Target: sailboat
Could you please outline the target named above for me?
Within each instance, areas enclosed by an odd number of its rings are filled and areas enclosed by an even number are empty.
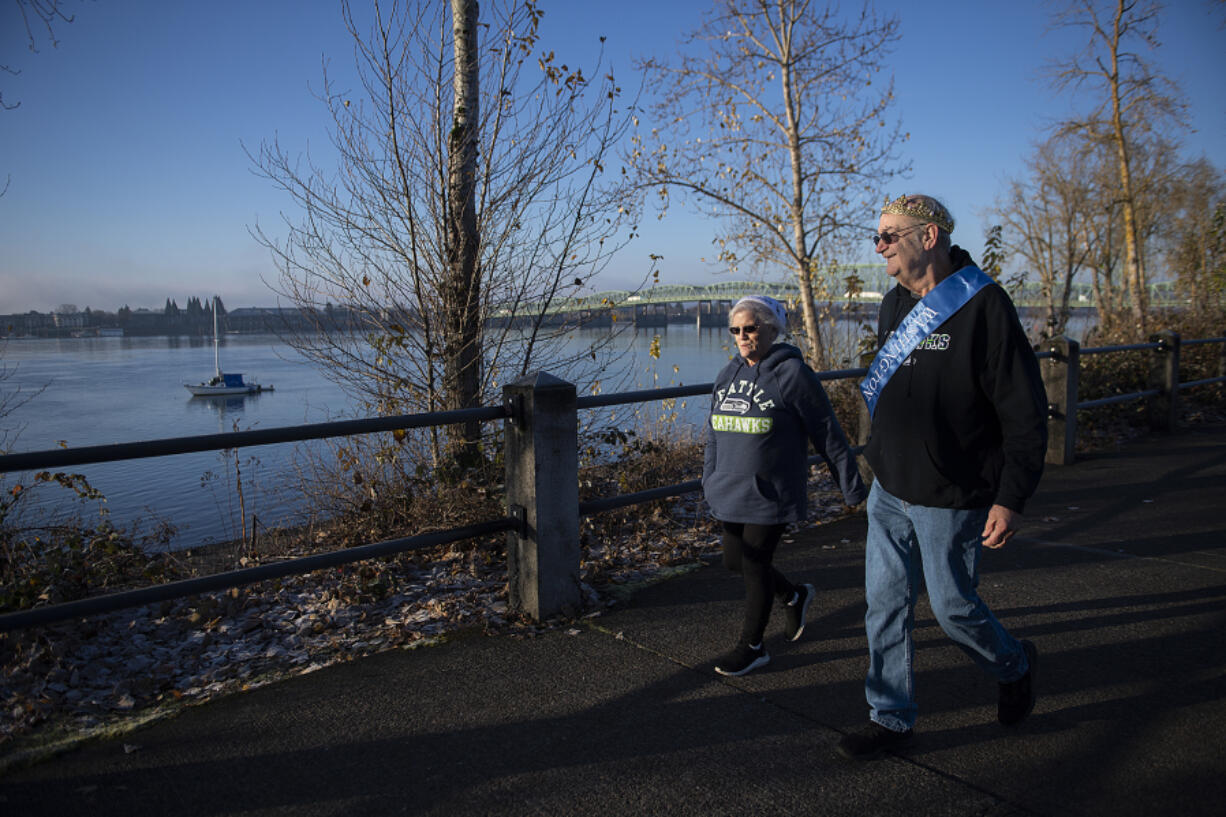
[[[214,295],[213,312],[213,341],[215,357],[215,374],[210,380],[197,384],[183,384],[193,396],[225,396],[253,394],[273,390],[272,386],[262,386],[257,383],[245,383],[242,373],[226,373],[221,371],[219,357],[218,298]]]

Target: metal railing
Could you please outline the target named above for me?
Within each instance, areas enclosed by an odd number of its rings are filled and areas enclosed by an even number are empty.
[[[1048,342],[1048,349],[1039,353],[1048,403],[1048,447],[1046,461],[1053,464],[1068,464],[1074,461],[1078,412],[1120,403],[1145,401],[1150,428],[1159,431],[1172,429],[1176,424],[1179,391],[1226,381],[1226,337],[1220,337],[1183,341],[1178,333],[1167,331],[1151,336],[1150,342],[1082,349],[1077,341],[1065,337],[1055,338]],[[1107,396],[1081,401],[1079,391],[1080,360],[1082,356],[1123,353],[1133,351],[1150,351],[1146,389]],[[1217,376],[1184,382],[1180,382],[1180,357],[1183,346],[1220,344]]]
[[[283,561],[0,615],[0,632],[31,627],[210,592],[244,586],[263,581],[431,547],[513,529],[517,521],[509,516],[464,527],[379,542]],[[414,415],[404,415],[164,439],[140,442],[21,453],[0,456],[0,474],[215,450],[311,440],[368,433],[500,419],[507,415],[503,405]]]
[[[503,420],[506,457],[506,516],[468,526],[364,545],[279,562],[0,615],[0,632],[32,627],[294,575],[506,531],[510,606],[539,620],[579,606],[579,518],[610,510],[699,491],[700,479],[582,503],[578,499],[578,411],[709,394],[713,383],[578,398],[574,385],[538,372],[505,387],[502,406],[313,424],[121,444],[0,455],[0,473],[4,473],[318,439],[480,421]],[[1057,338],[1039,353],[1048,399],[1049,463],[1072,463],[1077,411],[1127,401],[1148,400],[1153,428],[1172,427],[1178,391],[1226,381],[1226,337],[1183,341],[1174,333],[1162,333],[1150,343],[1083,349],[1073,339]],[[1153,353],[1149,373],[1151,389],[1079,402],[1077,390],[1080,356],[1145,350]],[[1180,346],[1222,344],[1219,376],[1179,383]],[[823,382],[865,376],[866,367],[818,373]],[[869,415],[861,409],[859,443],[867,440]]]

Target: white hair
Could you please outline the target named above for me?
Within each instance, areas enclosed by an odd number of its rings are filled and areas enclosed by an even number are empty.
[[[787,334],[787,312],[781,303],[775,299],[767,296],[750,295],[742,298],[735,303],[730,310],[728,317],[730,322],[737,313],[749,311],[758,324],[773,327],[779,337]]]

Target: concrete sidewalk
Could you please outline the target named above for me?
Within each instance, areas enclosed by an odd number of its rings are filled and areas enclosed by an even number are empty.
[[[1226,802],[1226,427],[1215,425],[1157,437],[1047,473],[1020,540],[984,554],[982,593],[1010,630],[1037,643],[1039,704],[1024,726],[1009,732],[995,722],[995,688],[941,632],[922,603],[917,628],[917,688],[921,709],[916,738],[902,753],[871,763],[844,762],[833,751],[840,734],[864,724],[863,518],[808,529],[781,548],[780,568],[821,591],[802,642],[784,643],[779,616],[768,632],[771,665],[742,679],[723,679],[711,669],[736,632],[741,600],[740,581],[713,564],[642,590],[626,604],[574,628],[524,640],[471,636],[431,649],[390,652],[186,710],[180,715],[115,740],[98,742],[0,779],[0,811],[7,815],[318,815],[442,814],[639,815],[1220,815]]]

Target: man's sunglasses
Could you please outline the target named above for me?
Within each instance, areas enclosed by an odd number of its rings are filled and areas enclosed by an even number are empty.
[[[751,324],[741,327],[729,327],[729,331],[732,335],[737,336],[741,335],[743,331],[747,335],[757,335],[760,326]]]
[[[884,231],[870,236],[875,247],[879,243],[884,243],[888,246],[899,240],[901,236],[909,232],[926,227],[926,224],[921,224],[893,233]]]

